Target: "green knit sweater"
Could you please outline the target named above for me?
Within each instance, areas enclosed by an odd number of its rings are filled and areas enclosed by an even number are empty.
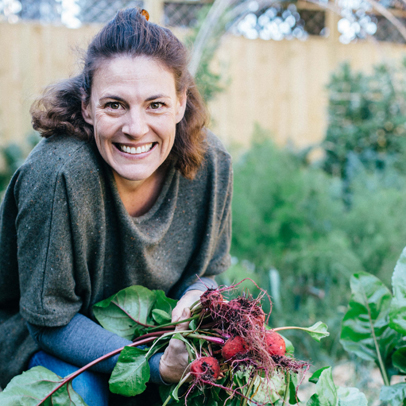
[[[92,142],[84,142],[68,136],[56,136],[41,141],[12,178],[0,210],[0,386],[4,387],[13,376],[23,371],[30,357],[38,348],[29,335],[24,320],[36,325],[49,327],[66,325],[78,311],[93,320],[92,308],[94,304],[131,285],[142,285],[150,289],[160,289],[172,297],[177,297],[200,276],[213,276],[227,269],[230,262],[229,254],[231,227],[230,208],[232,188],[232,170],[230,157],[215,135],[208,133],[208,147],[205,160],[194,180],[187,180],[172,166],[169,170],[161,193],[153,207],[144,215],[134,218],[129,216],[119,196],[111,169],[103,160]]]

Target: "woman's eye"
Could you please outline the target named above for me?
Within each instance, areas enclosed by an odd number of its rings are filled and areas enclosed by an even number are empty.
[[[114,110],[116,110],[120,108],[120,103],[116,102],[108,102],[106,105],[106,107],[108,107]]]
[[[151,103],[150,107],[153,109],[158,109],[162,107],[163,105],[163,103],[161,102],[154,102],[152,103]]]

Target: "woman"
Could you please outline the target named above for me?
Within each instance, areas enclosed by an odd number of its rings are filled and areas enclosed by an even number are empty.
[[[42,365],[60,375],[67,375],[92,360],[130,342],[105,330],[95,323],[92,305],[131,285],[140,285],[165,291],[169,296],[180,299],[172,315],[174,321],[189,316],[189,307],[207,287],[215,287],[214,276],[229,267],[231,178],[232,174],[230,158],[216,137],[204,129],[206,118],[205,109],[187,68],[187,51],[170,31],[148,22],[135,8],[121,12],[97,34],[88,48],[81,74],[51,87],[32,108],[33,126],[44,138],[13,177],[7,190],[0,212],[0,377],[3,388],[13,376],[30,367]],[[187,364],[187,354],[182,342],[173,339],[165,352],[152,357],[150,363],[153,383],[177,383]],[[74,387],[89,405],[107,405],[108,391],[107,379],[117,360],[115,356],[74,380]],[[132,399],[133,404],[153,404],[152,399],[157,391],[150,388],[149,392]],[[110,404],[124,404],[116,399]]]

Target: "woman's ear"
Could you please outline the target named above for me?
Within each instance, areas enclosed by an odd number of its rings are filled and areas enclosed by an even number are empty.
[[[187,99],[186,88],[178,97],[178,108],[176,114],[176,123],[178,123],[183,119],[185,112],[187,103]]]
[[[93,118],[90,109],[90,102],[89,104],[85,104],[85,103],[83,100],[81,104],[82,115],[86,123],[93,125]]]

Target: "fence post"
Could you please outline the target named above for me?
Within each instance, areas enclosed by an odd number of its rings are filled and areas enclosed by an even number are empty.
[[[330,9],[326,9],[326,27],[328,28],[329,32],[329,38],[328,36],[329,41],[334,42],[338,42],[340,34],[337,27],[338,22],[341,18],[341,16],[336,12]]]
[[[151,21],[158,24],[163,24],[164,10],[164,0],[144,0],[144,6],[145,10],[147,10],[150,16],[150,21]]]

